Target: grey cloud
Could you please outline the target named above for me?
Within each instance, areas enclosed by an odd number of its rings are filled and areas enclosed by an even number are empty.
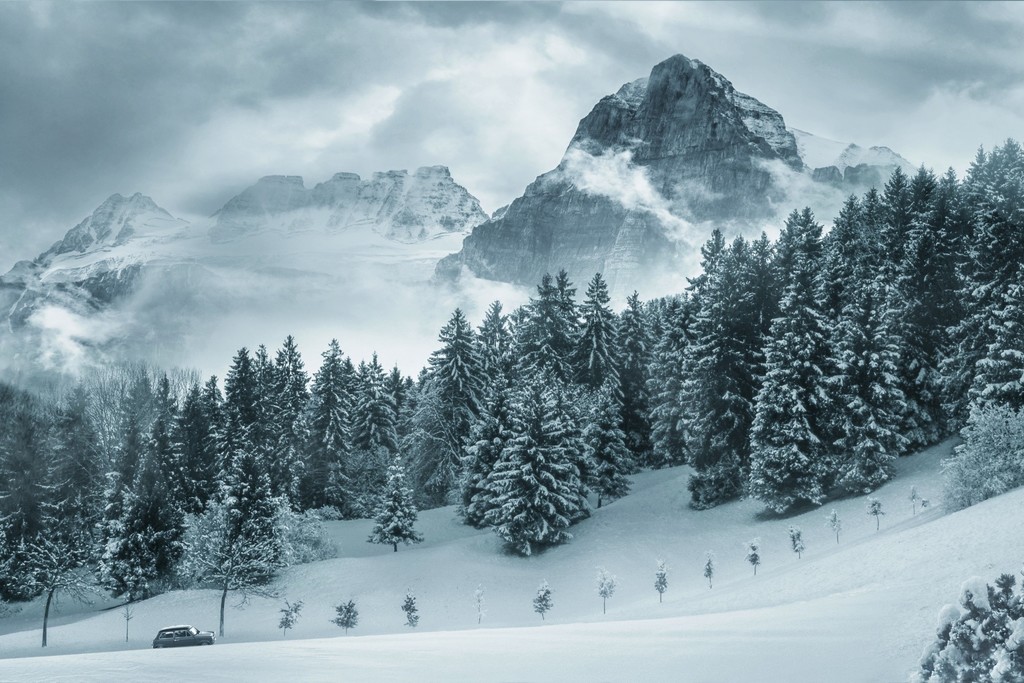
[[[781,111],[789,124],[839,139],[891,146],[915,161],[964,165],[963,150],[1018,134],[1023,121],[1006,96],[1024,90],[1024,62],[1019,37],[1024,27],[1024,11],[1009,3],[748,3],[676,4],[429,3],[72,3],[39,5],[0,2],[0,270],[43,249],[112,192],[145,191],[173,213],[209,214],[235,192],[265,173],[300,173],[313,183],[341,170],[368,171],[442,163],[451,167],[457,180],[493,205],[511,200],[535,176],[554,167],[578,121],[600,97],[649,72],[653,64],[677,52],[703,60],[747,92]],[[288,149],[311,122],[329,128],[332,112],[361,99],[373,86],[399,90],[393,111],[366,134],[305,149]],[[543,47],[541,36],[562,42],[569,55],[524,76],[522,63]],[[489,64],[482,86],[508,85],[500,94],[442,73],[470,69],[478,60]],[[214,140],[234,136],[215,158],[193,156],[201,134]],[[252,126],[249,138],[237,135],[241,122],[276,116],[275,130]],[[957,128],[933,110],[937,102],[949,110]],[[310,109],[289,126],[288,111]],[[238,160],[263,158],[250,169]]]

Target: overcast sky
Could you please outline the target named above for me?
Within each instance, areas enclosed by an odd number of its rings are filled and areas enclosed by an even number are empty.
[[[580,119],[597,100],[676,52],[701,60],[782,114],[789,125],[842,141],[888,145],[915,163],[964,169],[977,147],[1024,135],[1024,6],[1009,4],[905,3],[586,4],[508,3],[267,4],[227,3],[53,3],[0,3],[0,271],[42,250],[112,193],[144,192],[177,216],[208,216],[234,194],[266,174],[301,174],[310,186],[341,170],[361,173],[443,163],[490,211],[516,197],[534,177],[556,165]]]

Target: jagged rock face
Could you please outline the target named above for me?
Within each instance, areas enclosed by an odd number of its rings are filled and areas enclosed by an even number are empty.
[[[464,242],[462,251],[441,260],[435,272],[440,279],[454,279],[465,269],[486,278],[525,284],[535,284],[543,274],[565,268],[576,281],[584,281],[600,270],[615,291],[623,293],[657,279],[656,273],[694,269],[697,249],[717,226],[731,233],[758,234],[768,223],[778,223],[789,211],[809,203],[828,221],[827,210],[837,209],[845,195],[882,183],[897,165],[909,170],[911,164],[887,147],[866,148],[828,140],[787,128],[781,114],[755,99],[737,91],[728,80],[700,62],[677,55],[655,66],[649,77],[626,84],[615,94],[605,97],[582,119],[558,168],[537,178],[509,207],[474,229]]]
[[[437,268],[438,276],[453,277],[465,266],[482,277],[527,284],[536,282],[543,273],[565,267],[576,280],[584,280],[600,270],[617,289],[633,287],[642,270],[672,265],[678,248],[689,249],[704,236],[695,235],[691,224],[712,221],[723,223],[763,220],[782,196],[772,183],[771,162],[800,173],[804,168],[793,136],[778,113],[753,98],[736,91],[726,79],[698,61],[677,55],[654,67],[649,77],[624,85],[617,93],[603,98],[581,122],[559,167],[539,177],[506,211],[474,229],[460,253],[444,259]]]
[[[340,173],[310,189],[305,188],[301,176],[268,176],[229,201],[216,215],[217,222],[209,233],[214,241],[225,241],[267,231],[294,232],[313,230],[336,232],[365,227],[391,240],[414,242],[433,238],[440,234],[466,231],[487,219],[477,199],[454,181],[445,166],[422,167],[410,176],[405,170],[376,173],[367,181],[352,173]]]

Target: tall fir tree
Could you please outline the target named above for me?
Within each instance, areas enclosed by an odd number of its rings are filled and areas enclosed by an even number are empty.
[[[583,438],[587,452],[588,459],[593,463],[590,487],[597,493],[598,501],[597,507],[601,508],[604,501],[610,501],[623,497],[629,492],[630,484],[625,475],[631,471],[633,466],[631,455],[625,444],[625,435],[620,427],[621,421],[620,405],[614,385],[604,385],[597,390],[591,402],[591,414],[583,433]]]
[[[821,503],[829,470],[827,440],[822,438],[828,408],[823,383],[823,367],[827,359],[827,344],[824,319],[819,304],[820,289],[821,228],[808,208],[800,213],[794,211],[787,220],[783,234],[792,245],[792,264],[780,306],[780,317],[773,322],[766,350],[766,374],[755,401],[755,416],[751,432],[751,469],[748,491],[771,509],[781,512],[803,503]]]
[[[566,442],[564,430],[564,415],[560,415],[556,392],[536,379],[531,381],[516,394],[511,411],[511,441],[505,448],[487,480],[487,486],[494,494],[493,507],[487,512],[485,521],[490,524],[513,552],[528,556],[540,548],[566,542],[572,538],[567,530],[571,523],[586,513],[583,482],[573,461],[575,445]]]
[[[225,380],[224,411],[224,428],[222,432],[220,446],[223,471],[231,471],[234,454],[239,451],[253,451],[258,443],[257,431],[263,417],[256,368],[248,349],[243,347],[234,357]]]
[[[596,273],[589,284],[581,311],[582,317],[582,325],[579,335],[575,341],[573,360],[576,381],[592,390],[606,385],[619,392],[620,379],[618,371],[619,343],[616,326],[616,318],[609,305],[610,299],[607,285],[600,273]]]
[[[405,470],[400,458],[396,457],[389,466],[386,485],[381,492],[377,508],[374,517],[375,523],[368,542],[393,546],[393,551],[397,552],[399,543],[408,544],[422,542],[423,536],[414,528],[418,515],[416,507],[412,499],[412,492],[405,484]]]
[[[465,442],[473,424],[480,414],[483,397],[484,381],[476,338],[472,328],[460,309],[456,310],[439,335],[440,348],[431,355],[425,389],[415,417],[415,449],[410,454],[414,460],[415,478],[419,489],[431,497],[434,502],[444,503],[458,493]]]
[[[492,386],[480,419],[474,423],[467,440],[466,454],[463,461],[463,476],[461,484],[461,513],[465,523],[478,528],[486,526],[486,515],[493,507],[497,492],[486,485],[495,464],[501,459],[513,436],[510,413],[511,390],[507,383],[497,383]]]
[[[622,428],[629,448],[636,463],[649,461],[651,447],[650,396],[647,384],[649,379],[649,367],[651,360],[652,344],[648,321],[638,294],[635,290],[627,299],[626,306],[619,319],[618,334],[620,350],[618,372],[621,386],[622,402]]]
[[[331,505],[343,511],[347,508],[350,497],[349,459],[351,452],[351,423],[350,412],[353,402],[346,380],[343,355],[337,340],[332,339],[322,357],[321,365],[314,377],[306,422],[308,426],[306,453],[307,460],[300,488],[300,499],[305,508],[316,508]]]
[[[270,473],[272,489],[275,495],[287,499],[295,508],[300,505],[299,487],[302,480],[305,465],[303,447],[307,440],[307,425],[305,419],[305,412],[309,399],[308,384],[309,380],[295,339],[289,334],[277,354],[273,365],[271,391],[273,408],[271,432]]]
[[[359,373],[360,389],[356,399],[353,434],[353,445],[357,448],[368,450],[378,447],[383,448],[392,453],[398,452],[396,425],[396,415],[393,396],[386,391],[384,372],[374,352],[370,364],[361,364]]]
[[[483,320],[477,331],[480,351],[480,369],[485,384],[490,385],[501,381],[510,379],[514,363],[512,352],[513,339],[509,325],[509,316],[503,313],[501,302],[495,301],[490,304]]]
[[[197,382],[188,389],[174,423],[172,437],[180,469],[171,474],[182,511],[192,514],[201,514],[218,489],[218,463],[216,445],[216,414],[219,404],[216,394],[204,397],[204,390]],[[215,385],[208,389],[217,389]]]
[[[891,286],[880,276],[859,286],[853,298],[844,307],[833,334],[830,366],[836,370],[825,386],[843,409],[834,413],[836,439],[834,445],[838,470],[835,474],[839,484],[852,492],[867,493],[892,478],[895,460],[908,442],[901,433],[904,398],[899,379],[899,340],[894,329],[895,311],[889,306]]]
[[[651,458],[648,464],[654,467],[664,467],[683,464],[685,460],[685,437],[682,423],[683,409],[679,397],[685,377],[683,361],[686,347],[692,342],[695,308],[693,301],[687,296],[669,298],[661,314],[661,333],[654,346],[648,383],[651,404],[652,448]]]
[[[682,410],[681,425],[685,435],[684,444],[688,462],[697,470],[689,484],[693,506],[706,508],[736,497],[741,493],[749,466],[749,445],[760,350],[763,342],[757,320],[752,291],[751,254],[747,242],[739,237],[725,252],[718,254],[711,270],[694,290],[694,296],[698,301],[698,311],[693,328],[694,338],[682,354],[684,379],[678,395]]]
[[[556,285],[549,274],[545,274],[538,286],[537,297],[532,298],[524,310],[524,319],[516,328],[517,371],[520,376],[539,373],[547,373],[561,381],[568,381],[573,377],[570,361],[576,321],[568,316],[575,314],[571,296],[573,291],[568,285],[567,279],[563,281],[560,274],[560,287]]]

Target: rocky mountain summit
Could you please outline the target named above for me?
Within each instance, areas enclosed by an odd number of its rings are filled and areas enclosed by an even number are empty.
[[[603,272],[614,290],[628,291],[656,271],[679,269],[679,258],[689,258],[717,225],[731,232],[756,231],[801,200],[792,196],[794,186],[817,183],[843,186],[844,192],[863,182],[874,159],[855,159],[851,148],[845,162],[830,157],[828,167],[816,169],[805,162],[797,137],[778,112],[750,96],[737,91],[727,79],[699,61],[678,54],[655,66],[647,78],[632,81],[602,100],[582,119],[558,167],[538,177],[505,211],[476,227],[464,241],[462,250],[439,262],[436,273],[441,279],[455,279],[465,269],[481,277],[525,284],[535,283],[543,273],[565,268],[576,281],[586,281],[594,272]],[[838,180],[830,172],[835,164],[844,164]],[[805,147],[814,141],[804,137]]]

